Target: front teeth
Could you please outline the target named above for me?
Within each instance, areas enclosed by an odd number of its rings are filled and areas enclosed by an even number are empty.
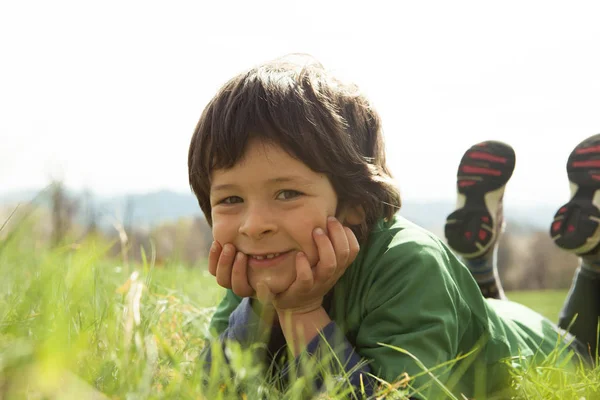
[[[280,255],[280,253],[275,253],[271,254],[268,254],[265,256],[252,255],[251,257],[258,260],[262,260],[266,258],[267,259],[271,259]]]

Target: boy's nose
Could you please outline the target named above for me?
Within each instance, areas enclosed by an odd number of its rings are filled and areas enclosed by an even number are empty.
[[[247,210],[246,217],[239,228],[239,233],[246,235],[254,239],[259,239],[270,233],[275,232],[277,227],[271,214],[267,210],[259,209],[252,210]]]

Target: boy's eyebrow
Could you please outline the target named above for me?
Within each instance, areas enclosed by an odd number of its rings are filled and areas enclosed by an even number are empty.
[[[272,178],[267,180],[267,184],[295,183],[301,185],[306,186],[314,184],[313,181],[300,176],[285,176],[281,177]],[[229,190],[234,189],[238,189],[239,186],[235,184],[219,184],[221,185],[216,185],[211,188],[211,191]]]
[[[295,183],[305,185],[309,185],[315,183],[311,180],[300,176],[283,176],[285,177],[281,177],[273,178],[268,180],[267,183],[271,184],[274,183]]]

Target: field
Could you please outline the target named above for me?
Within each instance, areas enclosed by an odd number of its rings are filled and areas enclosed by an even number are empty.
[[[568,292],[568,290],[547,290],[543,291],[529,291],[509,292],[505,295],[512,301],[518,302],[527,306],[538,312],[554,322],[558,321],[558,316]]]
[[[258,369],[241,352],[232,354],[235,374],[205,374],[198,356],[207,336],[207,322],[223,292],[203,267],[190,268],[174,263],[157,266],[150,249],[144,255],[144,262],[138,265],[129,264],[127,260],[114,260],[104,257],[108,244],[92,240],[51,250],[29,240],[27,230],[19,230],[16,234],[8,236],[0,244],[0,399],[60,399],[103,398],[124,399],[162,398],[202,399],[235,398],[295,399],[303,397],[305,384],[300,377],[284,391],[275,383],[261,379]],[[574,371],[540,367],[533,370],[515,371],[514,398],[600,398],[598,371],[584,369]],[[555,321],[566,291],[508,293],[510,299],[523,302]],[[343,384],[333,382],[324,398],[345,398]],[[396,390],[387,392],[386,398],[402,398],[406,392],[399,385]]]

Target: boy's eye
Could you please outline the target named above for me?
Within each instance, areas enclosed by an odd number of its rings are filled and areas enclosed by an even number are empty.
[[[282,200],[288,200],[302,195],[302,193],[294,190],[283,190],[278,193],[278,194],[276,198]]]
[[[231,196],[224,199],[219,202],[221,204],[234,204],[243,202],[243,200],[238,196]]]

